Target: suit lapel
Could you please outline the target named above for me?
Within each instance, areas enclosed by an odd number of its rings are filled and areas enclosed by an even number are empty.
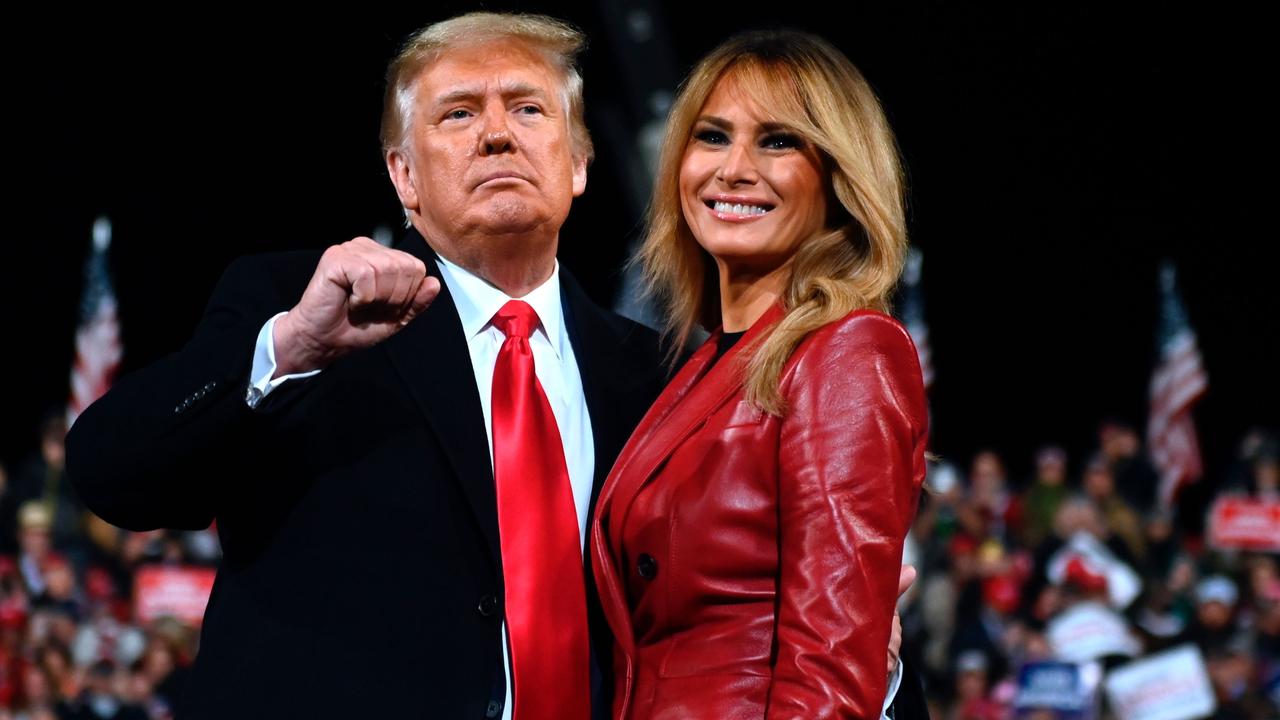
[[[639,397],[640,388],[655,371],[654,367],[629,369],[630,364],[623,354],[616,329],[609,324],[602,310],[594,304],[562,265],[560,270],[562,305],[565,317],[565,324],[578,366],[589,416],[595,457],[589,517],[594,517],[594,507],[600,491],[616,457],[632,431],[634,413],[629,406],[636,403],[648,403],[651,397]]]
[[[432,253],[420,234],[411,229],[396,248],[414,255],[425,262],[429,274],[441,281],[441,291],[425,312],[382,345],[437,436],[481,529],[497,567],[501,567],[496,494],[484,420],[468,347],[454,303],[442,278]]]

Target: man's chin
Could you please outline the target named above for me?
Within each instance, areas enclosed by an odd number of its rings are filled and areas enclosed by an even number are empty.
[[[478,224],[479,229],[486,234],[501,235],[519,234],[532,232],[546,226],[549,220],[548,215],[539,208],[535,208],[518,199],[496,199],[481,210],[482,215]]]

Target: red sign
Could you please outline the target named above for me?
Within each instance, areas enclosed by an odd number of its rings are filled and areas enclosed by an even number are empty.
[[[1216,548],[1280,552],[1280,502],[1256,500],[1243,497],[1229,497],[1218,500],[1211,509],[1208,526],[1210,544]]]
[[[173,566],[144,566],[135,572],[135,611],[140,623],[149,623],[158,618],[168,616],[193,626],[200,626],[212,590],[215,574],[214,569]]]

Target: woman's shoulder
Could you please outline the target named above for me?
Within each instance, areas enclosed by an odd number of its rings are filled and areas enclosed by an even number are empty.
[[[889,410],[894,416],[906,419],[914,433],[923,433],[927,425],[927,402],[918,355],[907,330],[901,323],[883,312],[861,308],[819,328],[808,335],[794,353],[782,380],[782,395],[801,422],[813,422],[815,417],[824,417],[832,421],[847,424],[859,418]]]
[[[898,398],[903,405],[923,412],[924,402],[923,378],[916,349],[906,328],[891,316],[875,310],[858,309],[813,331],[797,348],[790,360],[790,366],[783,379],[783,395],[811,392],[833,393],[869,401],[871,395],[888,395]]]
[[[865,354],[890,356],[918,363],[914,344],[908,331],[900,322],[888,314],[872,309],[856,309],[839,319],[831,322],[812,332],[797,349],[796,355],[824,354],[850,355]]]

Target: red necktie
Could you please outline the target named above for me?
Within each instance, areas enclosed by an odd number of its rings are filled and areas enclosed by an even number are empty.
[[[506,336],[495,363],[491,395],[494,463],[506,605],[506,618],[512,669],[513,720],[587,720],[590,715],[589,657],[582,549],[573,495],[558,428],[549,402],[535,374],[529,336],[540,320],[535,312],[525,301],[511,300],[496,313],[491,323]]]

